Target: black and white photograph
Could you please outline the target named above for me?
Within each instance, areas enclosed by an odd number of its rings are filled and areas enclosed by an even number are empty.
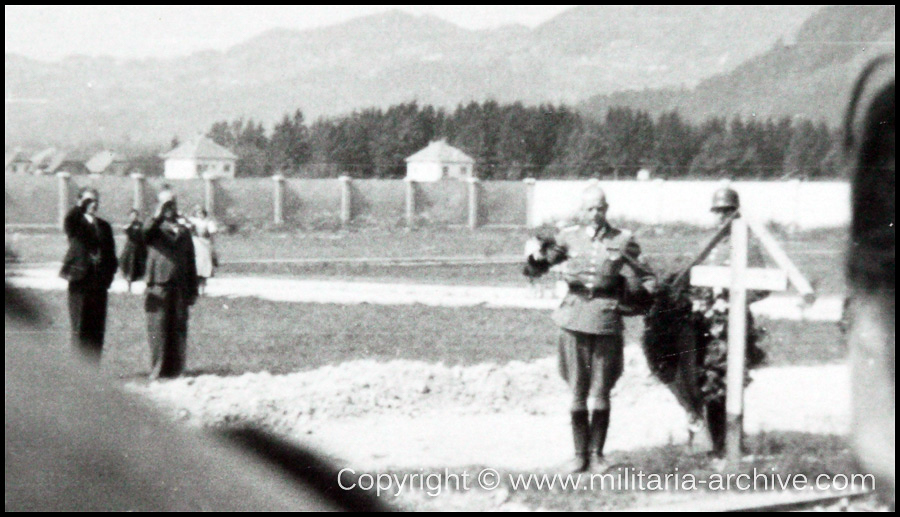
[[[9,511],[583,511],[696,512],[769,511],[892,512],[895,506],[895,6],[891,5],[166,5],[5,5],[5,509]]]

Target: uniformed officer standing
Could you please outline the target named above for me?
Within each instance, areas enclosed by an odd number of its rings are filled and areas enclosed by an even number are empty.
[[[613,228],[606,219],[608,206],[603,189],[591,185],[582,194],[582,209],[587,222],[562,229],[553,239],[529,241],[525,275],[534,277],[545,273],[551,266],[562,263],[564,276],[569,288],[568,293],[553,316],[553,321],[560,326],[559,357],[560,372],[572,390],[571,421],[576,456],[568,470],[572,472],[583,472],[589,469],[592,461],[597,469],[606,468],[603,451],[610,419],[610,392],[623,371],[623,314],[630,313],[630,304],[639,298],[648,296],[655,286],[655,276],[639,262],[640,248],[629,232]],[[589,400],[592,410],[589,415]]]
[[[190,231],[179,219],[175,195],[167,188],[159,193],[159,205],[154,216],[145,228],[144,238],[147,248],[145,311],[147,315],[148,336],[150,344],[152,365],[151,378],[164,377],[176,377],[182,372],[185,362],[189,309],[196,301],[198,294],[198,284],[193,243]]]

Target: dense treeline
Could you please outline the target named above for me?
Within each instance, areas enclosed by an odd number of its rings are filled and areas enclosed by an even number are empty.
[[[359,178],[402,178],[405,174],[405,158],[440,137],[477,159],[477,173],[482,179],[565,178],[574,177],[629,178],[642,168],[650,168],[655,176],[672,179],[729,177],[747,179],[802,178],[831,178],[841,176],[836,150],[837,134],[822,123],[787,118],[762,120],[735,118],[715,118],[693,125],[673,110],[654,119],[648,113],[627,108],[612,108],[600,119],[588,118],[563,105],[526,106],[520,103],[504,104],[488,101],[461,105],[452,111],[411,103],[396,105],[386,109],[368,109],[345,116],[321,119],[307,126],[300,109],[286,116],[267,133],[261,123],[251,120],[222,121],[213,124],[207,135],[215,141],[234,150],[239,157],[237,173],[242,176],[261,176],[279,172],[290,176],[333,177],[345,174]]]

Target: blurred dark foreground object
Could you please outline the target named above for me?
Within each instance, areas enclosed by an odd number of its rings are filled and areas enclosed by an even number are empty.
[[[850,352],[852,388],[852,433],[854,451],[863,468],[875,475],[878,494],[893,506],[895,499],[895,147],[895,57],[891,55],[875,59],[862,72],[853,91],[845,119],[844,136],[844,155],[851,179],[851,217],[850,244],[847,255],[847,274],[850,290],[844,316]]]
[[[5,464],[6,474],[5,507],[6,511],[208,511],[387,510],[387,506],[365,492],[341,490],[337,484],[337,469],[311,451],[260,431],[243,429],[217,435],[186,429],[168,421],[146,402],[126,392],[53,342],[60,335],[42,331],[38,305],[6,284],[5,375]]]

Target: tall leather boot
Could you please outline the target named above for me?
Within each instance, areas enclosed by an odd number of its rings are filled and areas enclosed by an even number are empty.
[[[714,400],[707,403],[705,408],[707,424],[712,438],[713,448],[711,455],[715,457],[722,457],[724,453],[726,438],[726,408],[724,400]]]
[[[590,460],[594,465],[597,470],[604,471],[608,468],[603,452],[606,440],[610,417],[610,409],[604,410],[595,410],[591,413],[589,437],[590,441]]]
[[[571,414],[571,424],[572,428],[575,453],[573,460],[567,465],[565,470],[569,473],[581,473],[587,471],[589,467],[589,418],[588,411],[584,410],[582,411],[573,411]]]

